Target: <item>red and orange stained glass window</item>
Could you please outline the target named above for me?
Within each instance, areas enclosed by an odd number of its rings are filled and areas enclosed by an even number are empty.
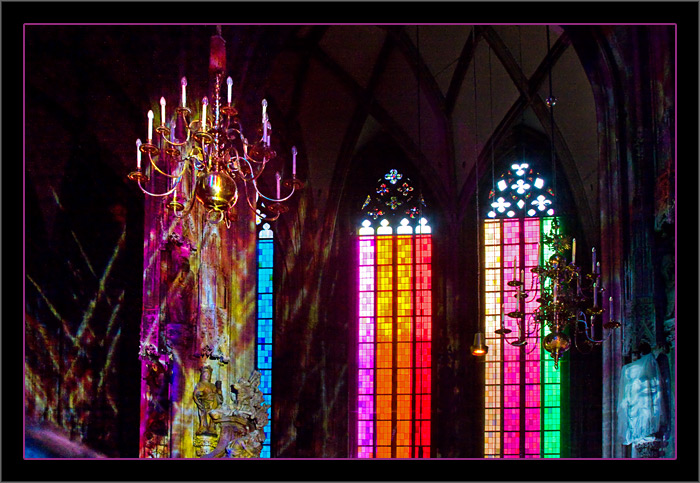
[[[431,360],[432,321],[431,272],[432,243],[431,232],[426,219],[421,216],[423,201],[415,192],[409,180],[395,170],[391,170],[380,182],[375,195],[369,195],[363,209],[367,217],[358,231],[358,276],[357,418],[357,458],[429,458],[431,453],[431,399],[432,395]]]
[[[548,247],[541,243],[542,235],[549,232],[553,215],[551,190],[545,189],[545,182],[527,163],[512,164],[510,169],[500,177],[490,196],[490,209],[483,223],[484,246],[485,318],[486,340],[489,350],[485,358],[484,436],[484,456],[488,458],[555,458],[561,456],[561,371],[554,369],[553,359],[549,358],[540,343],[547,330],[536,330],[525,334],[525,345],[511,345],[521,336],[516,320],[505,315],[516,310],[529,315],[536,310],[540,287],[533,283],[531,269],[538,264],[540,258],[549,257]],[[523,278],[529,293],[528,299],[520,301],[515,295],[516,288],[509,286],[506,282]],[[502,337],[494,331],[509,328],[511,332]]]

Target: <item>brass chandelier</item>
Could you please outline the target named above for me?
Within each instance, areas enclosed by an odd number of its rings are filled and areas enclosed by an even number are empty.
[[[160,98],[160,123],[154,129],[154,114],[152,110],[147,111],[148,133],[146,142],[137,141],[137,167],[127,176],[137,182],[142,192],[148,196],[163,197],[168,208],[179,217],[191,211],[197,201],[204,206],[208,223],[217,224],[225,220],[227,228],[235,217],[234,209],[241,194],[250,208],[256,215],[271,221],[289,209],[284,203],[304,184],[296,177],[296,147],[292,148],[292,177],[282,181],[280,172],[276,172],[276,196],[264,195],[260,188],[259,180],[269,162],[277,156],[271,144],[272,128],[267,110],[267,101],[263,99],[260,126],[250,139],[246,136],[233,101],[232,90],[233,82],[231,76],[226,79],[227,92],[226,103],[222,102],[222,83],[226,64],[225,43],[219,26],[215,35],[211,37],[210,72],[214,79],[214,90],[211,102],[205,95],[194,114],[187,98],[187,78],[182,78],[179,104],[170,113],[166,113],[166,98]],[[149,191],[143,184],[149,180],[147,166],[152,176],[157,174],[165,178],[167,186],[160,192]],[[142,165],[142,155],[146,157],[146,166]],[[282,195],[282,186],[286,192]]]
[[[541,261],[539,265],[531,269],[534,275],[531,288],[524,287],[523,271],[519,279],[509,281],[508,286],[516,287],[517,309],[505,315],[516,320],[519,334],[514,341],[506,336],[513,331],[503,326],[495,332],[504,337],[509,344],[516,346],[525,346],[527,336],[538,333],[545,326],[550,332],[542,338],[542,346],[554,358],[554,367],[558,369],[558,363],[562,355],[570,349],[573,344],[581,352],[586,352],[603,343],[620,324],[614,317],[614,305],[612,296],[608,297],[608,309],[604,307],[604,295],[605,289],[601,282],[600,262],[596,260],[596,250],[592,247],[592,268],[590,273],[584,274],[583,270],[576,264],[576,240],[561,234],[558,222],[554,217],[550,233],[543,235],[542,245],[550,248],[553,253],[548,259]],[[527,291],[535,291],[539,285],[540,293],[536,301],[540,306],[531,314],[526,314],[524,309],[529,297]],[[571,249],[572,262],[567,263],[566,252]],[[604,321],[604,315],[607,311],[607,321]]]

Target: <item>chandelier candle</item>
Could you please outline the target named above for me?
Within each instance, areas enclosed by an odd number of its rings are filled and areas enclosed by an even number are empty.
[[[166,117],[165,114],[165,110],[166,102],[164,97],[161,97],[160,101],[161,109],[161,126],[165,126]]]
[[[148,144],[152,143],[152,139],[153,139],[152,135],[153,127],[153,121],[154,115],[152,110],[149,110],[147,115],[148,119]]]
[[[137,149],[137,171],[140,171],[141,167],[141,152],[140,147],[142,143],[140,139],[137,139],[136,143]]]
[[[229,106],[231,105],[232,99],[232,89],[233,81],[230,75],[227,79],[227,101]]]
[[[209,99],[205,96],[202,101],[203,112],[202,117],[202,123],[201,130],[204,131],[206,130],[207,112],[208,100]]]
[[[181,82],[181,97],[182,107],[185,108],[186,106],[186,91],[187,81],[186,77],[182,77]]]
[[[593,303],[594,307],[597,307],[598,295],[598,288],[597,283],[594,283],[593,286],[593,294],[594,298]]]
[[[267,133],[268,129],[268,121],[266,109],[267,109],[267,102],[264,98],[262,101],[262,122],[264,131],[263,132],[263,141],[265,141],[266,142],[268,137]]]

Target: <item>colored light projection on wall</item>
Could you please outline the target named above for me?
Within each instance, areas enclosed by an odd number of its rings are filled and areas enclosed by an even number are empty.
[[[560,440],[561,372],[554,369],[553,362],[541,346],[539,337],[548,331],[531,334],[523,347],[510,345],[494,331],[504,326],[512,331],[511,336],[515,341],[518,331],[515,319],[504,315],[518,309],[515,288],[506,284],[522,275],[530,295],[519,309],[530,315],[536,308],[540,289],[536,286],[534,294],[530,289],[533,275],[530,269],[537,265],[541,235],[549,231],[552,218],[527,218],[484,220],[485,272],[485,320],[487,344],[490,350],[485,359],[485,432],[484,455],[488,458],[516,458],[561,457]],[[550,257],[546,245],[541,256]]]
[[[424,218],[414,232],[404,218],[395,235],[385,219],[375,235],[369,221],[364,221],[359,238],[359,286],[357,440],[357,458],[430,458],[431,436],[431,333],[432,326],[431,273],[432,240],[429,227]]]
[[[258,274],[258,300],[257,329],[256,369],[261,373],[260,390],[263,394],[265,404],[272,405],[272,361],[274,308],[273,297],[273,283],[274,253],[273,234],[269,224],[265,223],[259,232],[257,246]],[[271,406],[268,410],[268,422],[264,428],[265,439],[261,453],[261,458],[271,458],[271,428],[272,422]]]
[[[123,457],[126,451],[119,446],[128,429],[120,426],[124,404],[120,394],[125,390],[118,375],[127,372],[119,355],[129,347],[124,334],[130,335],[125,326],[133,316],[126,301],[129,262],[138,246],[127,241],[126,226],[106,219],[103,224],[93,224],[92,228],[98,227],[101,243],[92,244],[91,233],[66,223],[57,224],[54,242],[39,245],[37,240],[27,245],[31,258],[26,265],[24,331],[24,423],[35,437],[46,437],[41,444],[52,451],[33,451],[28,431],[25,457],[75,457],[76,448],[83,447],[83,454],[92,458],[91,449],[108,457]],[[54,197],[62,215],[71,208],[62,203],[55,191]],[[61,446],[60,442],[69,440],[69,444]]]

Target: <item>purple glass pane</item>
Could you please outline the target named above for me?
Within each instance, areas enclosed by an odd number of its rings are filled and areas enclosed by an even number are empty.
[[[374,412],[374,397],[370,395],[358,395],[358,420],[372,420]]]
[[[374,344],[359,344],[359,353],[358,368],[374,368]]]
[[[359,369],[359,373],[358,377],[359,381],[359,385],[358,390],[359,394],[372,394],[374,391],[374,369]]]

